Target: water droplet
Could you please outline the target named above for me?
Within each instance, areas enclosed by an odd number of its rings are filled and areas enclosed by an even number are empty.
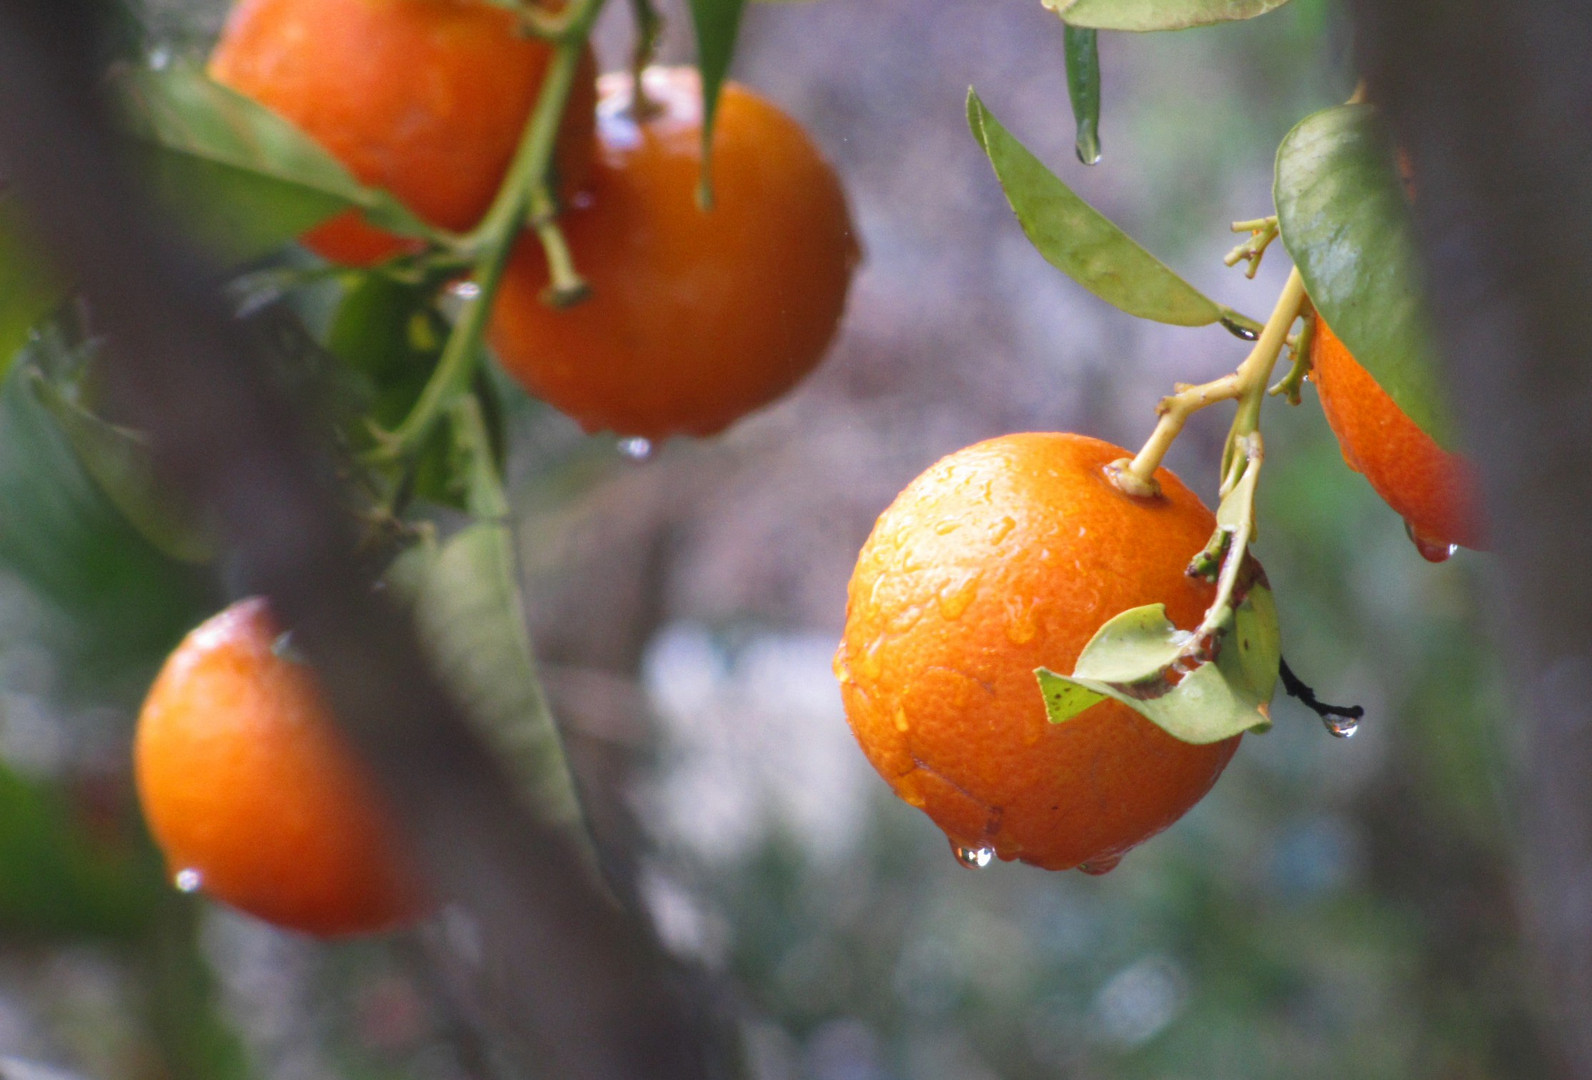
[[[631,461],[639,463],[646,462],[653,456],[654,446],[650,439],[642,437],[628,437],[619,439],[617,447],[622,456]]]
[[[186,868],[177,872],[174,877],[175,888],[184,893],[192,893],[198,891],[202,884],[202,878],[198,869]]]
[[[164,70],[170,65],[172,58],[172,51],[165,47],[157,47],[150,52],[148,56],[149,67],[154,70]]]
[[[1407,534],[1421,556],[1430,562],[1439,563],[1446,561],[1458,551],[1459,545],[1430,539],[1417,532],[1407,520],[1405,526]]]
[[[969,869],[981,869],[987,867],[991,862],[995,854],[993,848],[986,846],[974,848],[965,847],[952,842],[953,853],[959,864]]]
[[[1076,150],[1079,161],[1086,166],[1092,166],[1099,163],[1101,159],[1101,152],[1098,144],[1088,145],[1081,141],[1076,145]]]
[[[979,586],[979,576],[975,574],[949,584],[938,593],[938,605],[942,617],[950,621],[958,620],[971,604],[977,594]]]
[[[1009,601],[1007,605],[1008,620],[1005,629],[1006,636],[1012,644],[1021,645],[1028,643],[1037,635],[1038,627],[1034,602],[1030,600]]]
[[[1122,854],[1111,854],[1098,857],[1081,864],[1077,868],[1080,872],[1093,876],[1099,876],[1109,873],[1119,865],[1123,858]]]
[[[861,672],[865,679],[872,681],[877,679],[882,675],[883,666],[877,653],[885,640],[881,637],[873,642],[864,654],[860,664]]]
[[[953,520],[947,520],[937,523],[934,527],[934,532],[938,535],[947,535],[960,528],[961,523]]]
[[[1220,319],[1221,325],[1234,335],[1245,341],[1257,341],[1260,334],[1255,330],[1239,323],[1225,316]]]
[[[1360,725],[1360,718],[1328,714],[1322,717],[1323,722],[1329,733],[1335,737],[1344,739],[1351,738],[1357,733]]]
[[[460,299],[465,301],[474,300],[480,296],[480,286],[473,281],[463,281],[455,284],[451,287],[451,292]]]
[[[908,731],[910,726],[909,721],[904,708],[898,707],[895,712],[894,717],[894,725],[897,730],[904,733]]]

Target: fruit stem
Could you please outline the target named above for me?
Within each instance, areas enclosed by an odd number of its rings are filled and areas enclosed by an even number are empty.
[[[1305,298],[1303,280],[1298,268],[1293,267],[1272,312],[1250,353],[1235,372],[1242,387],[1229,443],[1258,429],[1259,413],[1269,378],[1287,338],[1289,330],[1300,314]]]
[[[1310,356],[1311,346],[1316,330],[1316,318],[1314,310],[1307,297],[1302,306],[1303,322],[1299,333],[1288,341],[1291,352],[1291,366],[1287,374],[1267,391],[1270,396],[1283,396],[1290,405],[1300,405],[1302,385],[1310,369]]]
[[[523,224],[533,208],[540,223],[532,222],[540,239],[562,253],[548,258],[554,267],[554,291],[559,289],[558,267],[562,266],[565,287],[579,286],[561,235],[553,225],[548,180],[560,126],[587,39],[605,0],[582,0],[568,11],[568,31],[560,37],[511,166],[488,211],[476,228],[460,240],[459,253],[473,261],[473,294],[464,299],[461,310],[434,372],[408,415],[393,432],[375,431],[376,445],[368,457],[375,463],[390,462],[417,452],[440,419],[472,385],[493,300]]]
[[[1274,309],[1246,358],[1233,373],[1197,386],[1180,385],[1174,394],[1161,400],[1157,408],[1160,419],[1148,440],[1134,458],[1114,463],[1109,474],[1119,488],[1132,496],[1147,497],[1160,493],[1154,473],[1190,416],[1216,401],[1238,399],[1239,407],[1230,433],[1223,465],[1224,481],[1229,479],[1231,459],[1238,437],[1257,431],[1260,404],[1265,394],[1266,383],[1287,337],[1287,332],[1299,314],[1305,296],[1301,277],[1296,267],[1291,272]]]
[[[545,186],[539,184],[533,193],[530,222],[543,250],[549,269],[550,283],[542,295],[542,301],[552,307],[560,309],[571,307],[587,298],[591,291],[589,285],[576,270],[566,238],[558,224],[556,207]]]

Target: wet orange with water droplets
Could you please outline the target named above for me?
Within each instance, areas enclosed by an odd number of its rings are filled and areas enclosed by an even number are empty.
[[[881,516],[861,553],[849,587],[846,629],[835,661],[849,722],[869,760],[905,801],[929,814],[957,848],[1060,870],[1083,865],[1102,873],[1133,847],[1173,823],[1208,791],[1238,746],[1238,737],[1206,747],[1182,743],[1125,706],[1105,701],[1061,725],[1050,725],[1033,669],[1043,666],[1069,674],[1082,648],[1104,622],[1128,608],[1162,602],[1178,627],[1196,626],[1214,595],[1211,585],[1186,577],[1185,566],[1209,539],[1216,523],[1208,510],[1166,469],[1156,473],[1164,494],[1156,499],[1129,498],[1108,481],[1103,467],[1127,454],[1111,444],[1072,434],[1019,434],[979,443],[940,461],[911,483]],[[923,614],[904,626],[898,616],[909,609]],[[934,525],[949,519],[963,526],[945,533]]]

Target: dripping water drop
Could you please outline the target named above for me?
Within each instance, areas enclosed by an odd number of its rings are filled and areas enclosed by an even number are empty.
[[[1221,325],[1234,335],[1245,341],[1256,341],[1259,337],[1259,332],[1228,317],[1224,316],[1220,320]]]
[[[1080,872],[1093,876],[1099,876],[1109,873],[1119,865],[1123,858],[1122,854],[1109,854],[1084,862],[1077,867]]]
[[[618,440],[617,447],[620,454],[628,460],[638,463],[646,462],[653,456],[654,450],[653,443],[649,439],[642,437],[626,437]]]
[[[1449,559],[1458,551],[1459,545],[1431,539],[1417,532],[1407,520],[1405,526],[1407,534],[1421,556],[1429,562],[1440,563]]]
[[[175,888],[184,893],[194,893],[201,887],[202,879],[200,872],[192,868],[186,868],[177,872],[174,877]]]
[[[959,864],[969,869],[981,869],[988,866],[994,857],[994,850],[986,845],[975,848],[969,848],[953,843],[952,847],[953,853]]]
[[[1330,734],[1335,737],[1344,739],[1351,738],[1357,733],[1360,725],[1360,718],[1329,714],[1322,717],[1323,722]]]

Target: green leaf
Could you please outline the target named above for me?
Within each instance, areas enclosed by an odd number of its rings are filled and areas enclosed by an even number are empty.
[[[1281,639],[1274,597],[1269,587],[1258,582],[1253,584],[1235,612],[1234,627],[1226,636],[1217,661],[1232,682],[1257,703],[1266,703],[1271,700],[1279,677],[1281,658]]]
[[[1114,684],[1129,685],[1156,679],[1173,663],[1190,638],[1189,632],[1178,630],[1166,617],[1164,605],[1154,604],[1128,610],[1116,616],[1100,627],[1079,656],[1074,673],[1077,677]]]
[[[466,528],[443,544],[420,544],[401,555],[390,572],[391,579],[412,601],[418,630],[434,662],[464,704],[481,733],[513,773],[532,808],[545,820],[576,825],[581,813],[558,733],[541,688],[525,624],[511,530],[502,522],[480,521]]]
[[[406,236],[429,237],[435,233],[388,194],[360,184],[338,161],[282,117],[214,81],[193,67],[178,64],[159,70],[124,68],[114,81],[127,128],[145,147],[149,178],[159,198],[194,220],[201,239],[232,258],[246,260],[263,254],[349,207],[358,207],[373,224]]]
[[[1299,122],[1283,140],[1277,153],[1274,192],[1281,238],[1300,271],[1313,304],[1343,344],[1410,418],[1442,445],[1451,446],[1453,428],[1446,411],[1407,203],[1396,168],[1394,152],[1371,105],[1343,105],[1319,111]]]
[[[215,557],[216,541],[213,532],[200,523],[190,508],[177,502],[170,491],[159,484],[145,434],[106,422],[82,407],[36,370],[30,382],[36,398],[53,415],[85,470],[136,531],[167,556],[182,562],[205,563]]]
[[[1173,30],[1252,18],[1281,7],[1288,0],[1043,0],[1044,6],[1056,11],[1069,25],[1097,29],[1131,31],[1154,31]]]
[[[1088,166],[1100,161],[1101,153],[1098,130],[1101,101],[1101,79],[1096,30],[1068,26],[1065,29],[1066,70],[1070,100],[1076,124],[1075,148],[1080,161]]]
[[[698,200],[704,207],[712,205],[711,159],[712,136],[721,88],[730,68],[740,23],[747,0],[690,0],[696,40],[703,101],[702,164]]]
[[[984,149],[1029,240],[1047,261],[1111,304],[1132,315],[1176,325],[1199,326],[1221,321],[1226,310],[1201,294],[1073,192],[1016,139],[990,113],[973,90],[969,91],[967,106],[970,128]]]
[[[36,246],[28,241],[15,205],[10,199],[0,198],[0,381],[4,378],[16,356],[26,343],[31,328],[62,301],[66,291],[48,265],[39,257]]]
[[[1232,627],[1224,631],[1217,661],[1203,663],[1173,686],[1167,669],[1190,638],[1166,619],[1163,604],[1131,609],[1107,622],[1085,648],[1071,677],[1041,667],[1036,674],[1051,723],[1063,723],[1106,698],[1120,701],[1181,741],[1197,744],[1218,742],[1245,731],[1264,730],[1270,726],[1268,706],[1280,665],[1280,641],[1270,591],[1257,584],[1236,611]]]

